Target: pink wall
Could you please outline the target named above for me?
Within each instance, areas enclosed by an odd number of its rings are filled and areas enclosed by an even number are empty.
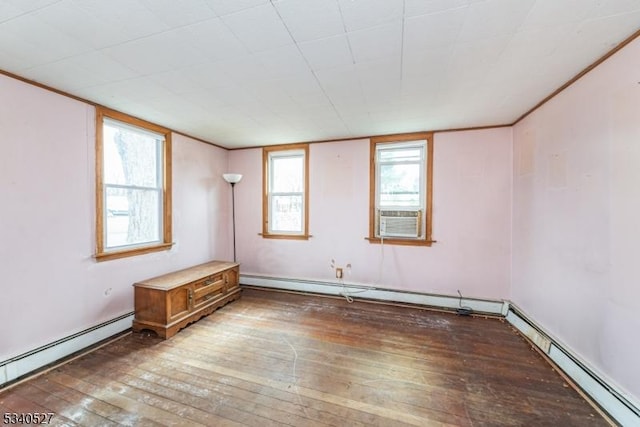
[[[133,310],[132,282],[214,258],[229,258],[229,214],[230,190],[220,175],[227,170],[227,152],[184,137],[174,135],[173,154],[173,218],[175,247],[170,251],[99,263],[92,258],[95,244],[94,203],[95,110],[91,106],[0,75],[0,301],[0,361],[33,349]]]
[[[637,246],[640,238],[640,87],[638,71],[640,67],[640,39],[630,44],[514,127],[514,186],[513,271],[512,286],[513,300],[535,319],[599,371],[638,399],[640,395],[640,342],[637,338],[640,327],[637,304],[640,299],[640,265]]]
[[[431,247],[383,246],[370,244],[364,239],[368,235],[369,177],[369,140],[311,144],[310,152],[310,231],[313,236],[309,241],[263,239],[258,234],[261,230],[261,149],[232,150],[229,160],[230,170],[244,174],[243,181],[236,186],[237,250],[243,273],[327,281],[335,280],[329,261],[334,258],[340,266],[352,263],[352,270],[346,281],[388,288],[454,295],[458,288],[466,296],[498,299],[509,298],[511,222],[511,128],[436,134],[434,145],[434,199],[433,236],[438,242]]]

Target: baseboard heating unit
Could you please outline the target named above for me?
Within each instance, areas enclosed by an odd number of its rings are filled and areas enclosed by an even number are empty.
[[[135,315],[131,312],[55,341],[4,361],[0,361],[0,388],[34,372],[103,341],[107,339],[130,329]]]

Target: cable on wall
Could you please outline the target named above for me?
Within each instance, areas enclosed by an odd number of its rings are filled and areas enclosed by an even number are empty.
[[[459,306],[456,310],[456,314],[463,316],[468,316],[472,314],[473,314],[473,310],[471,307],[462,305],[462,298],[463,298],[461,293],[460,290],[456,290],[459,295]]]

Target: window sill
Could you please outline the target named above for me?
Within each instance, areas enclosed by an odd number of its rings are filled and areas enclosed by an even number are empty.
[[[172,249],[171,248],[175,243],[164,243],[151,246],[139,247],[131,249],[122,250],[105,252],[97,253],[94,256],[97,262],[107,261],[109,260],[122,258],[135,256],[144,254],[149,253]]]
[[[312,235],[297,235],[279,234],[275,234],[257,233],[264,238],[271,239],[297,240],[310,240],[308,239],[312,237]]]
[[[404,245],[405,246],[426,246],[430,247],[432,244],[438,242],[434,240],[414,239],[388,238],[383,239],[375,237],[366,237],[365,239],[369,241],[369,243],[374,244]]]

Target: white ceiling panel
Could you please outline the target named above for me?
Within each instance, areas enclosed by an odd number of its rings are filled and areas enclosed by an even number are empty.
[[[391,86],[391,82],[397,82],[401,81],[401,63],[399,55],[398,57],[389,57],[374,61],[363,63],[358,63],[355,65],[359,79],[364,89],[377,86]]]
[[[605,1],[597,1],[589,16],[591,18],[609,17],[609,16],[625,14],[640,10],[640,2],[637,0],[609,0]]]
[[[426,81],[416,78],[402,78],[401,94],[403,104],[407,105],[411,105],[414,109],[418,109],[422,106],[429,105],[435,101],[438,97],[442,86],[441,82],[446,75],[443,74],[439,75],[434,75]]]
[[[68,4],[73,8],[86,14],[92,17],[102,24],[96,28],[102,31],[107,31],[111,33],[120,31],[125,36],[127,40],[132,40],[165,31],[171,28],[156,15],[137,0],[61,0],[64,4]],[[86,33],[88,37],[91,34]]]
[[[84,41],[93,48],[98,49],[115,45],[128,41],[138,36],[129,34],[121,23],[90,13],[88,9],[76,7],[72,2],[64,1],[52,5],[39,11],[33,15],[55,28],[59,31],[70,36]],[[150,34],[150,32],[145,32],[144,35]]]
[[[31,68],[23,72],[24,76],[48,85],[54,85],[61,90],[72,91],[115,81],[128,80],[138,77],[137,73],[99,51],[93,51],[88,53],[67,58],[51,63]]]
[[[402,45],[402,22],[395,22],[395,23],[348,33],[349,42],[352,50],[354,60],[356,63],[370,61],[392,56],[397,57],[401,57]]]
[[[225,75],[229,76],[229,80],[238,87],[242,87],[247,82],[257,82],[270,80],[271,76],[265,73],[262,67],[261,61],[254,55],[246,55],[244,56],[216,62],[215,67],[225,73]]]
[[[61,0],[6,0],[2,3],[7,3],[13,7],[19,9],[22,13],[31,12],[44,8],[52,4],[59,2]]]
[[[222,16],[234,13],[251,8],[269,3],[269,0],[204,0],[208,5],[218,16]]]
[[[437,13],[409,18],[405,19],[404,38],[404,48],[405,52],[417,51],[453,45],[458,39],[463,26],[467,18],[468,8],[462,8],[452,9]]]
[[[92,101],[230,148],[310,140],[321,140],[434,129],[509,124],[640,28],[640,1],[632,0],[183,0],[0,0],[0,69]]]
[[[81,39],[70,37],[49,25],[34,14],[27,14],[0,24],[0,48],[10,52],[16,52],[16,56],[29,56],[33,65],[39,65],[59,59],[84,53],[91,50],[90,46]]]
[[[392,22],[401,21],[403,17],[403,0],[338,0],[344,23],[347,31],[349,32],[391,23]]]
[[[504,53],[505,59],[512,60],[514,57],[521,58],[523,50],[527,52],[526,60],[540,61],[556,52],[559,46],[576,28],[578,24],[565,24],[561,25],[541,28],[539,27],[525,29],[513,35],[505,49]]]
[[[264,5],[248,9],[229,15],[223,16],[222,20],[229,28],[245,45],[252,52],[258,52],[279,47],[294,43],[287,29],[272,5],[269,3]]]
[[[344,32],[344,27],[339,7],[337,2],[329,2],[325,0],[281,0],[274,3],[280,16],[296,42],[303,42],[333,36]]]
[[[14,5],[9,2],[0,2],[0,23],[19,16],[25,13],[25,11]]]
[[[172,0],[140,0],[143,5],[157,16],[170,27],[181,26],[198,22],[212,18],[217,16],[215,12],[210,8],[205,0],[182,0],[178,1]]]
[[[249,53],[248,49],[244,45],[219,18],[215,18],[184,27],[183,30],[188,33],[191,44],[203,55],[208,59],[213,60],[223,60],[245,55]]]
[[[310,69],[305,59],[298,48],[294,45],[289,45],[256,54],[255,56],[261,64],[262,71],[271,78],[276,79],[281,79],[293,75],[310,72]]]
[[[448,63],[447,68],[451,74],[458,72],[466,73],[465,78],[479,76],[485,71],[498,61],[512,39],[510,36],[499,36],[497,37],[485,38],[467,42],[457,43],[452,50],[452,54]]]
[[[360,83],[357,71],[354,64],[348,64],[348,65],[324,69],[316,71],[315,74],[320,84],[327,93],[335,92],[340,93],[354,87],[359,87]]]
[[[522,28],[526,29],[531,27],[538,28],[546,28],[554,26],[579,22],[587,17],[599,1],[597,0],[566,0],[562,1],[554,0],[537,0],[527,15],[523,23]]]
[[[152,74],[195,64],[204,61],[202,57],[189,41],[187,34],[182,28],[161,33],[108,48],[104,50],[107,55],[143,75]]]
[[[459,38],[460,41],[470,41],[485,38],[511,34],[515,33],[522,24],[537,0],[486,0],[486,1],[471,4],[468,9],[468,13]]]
[[[405,17],[409,17],[434,13],[441,12],[452,9],[464,8],[468,6],[470,2],[469,0],[405,0]]]
[[[586,51],[596,52],[602,55],[617,45],[619,41],[627,32],[627,28],[634,26],[637,27],[640,22],[640,7],[631,12],[613,15],[598,19],[584,21],[577,25],[576,30],[571,34],[566,39],[572,50],[577,49],[585,53],[586,58]],[[586,37],[593,42],[586,44],[581,42]]]
[[[233,86],[235,84],[229,75],[222,69],[217,62],[208,61],[206,62],[199,63],[189,67],[185,67],[174,71],[178,71],[181,77],[180,78],[191,80],[196,84],[198,89],[209,89],[219,87]]]
[[[312,69],[317,70],[353,64],[354,62],[351,52],[351,49],[347,38],[345,34],[297,44]]]
[[[428,82],[449,71],[447,67],[453,54],[453,50],[451,46],[435,47],[424,50],[405,50],[402,59],[402,76],[403,80],[409,80],[418,84]]]

